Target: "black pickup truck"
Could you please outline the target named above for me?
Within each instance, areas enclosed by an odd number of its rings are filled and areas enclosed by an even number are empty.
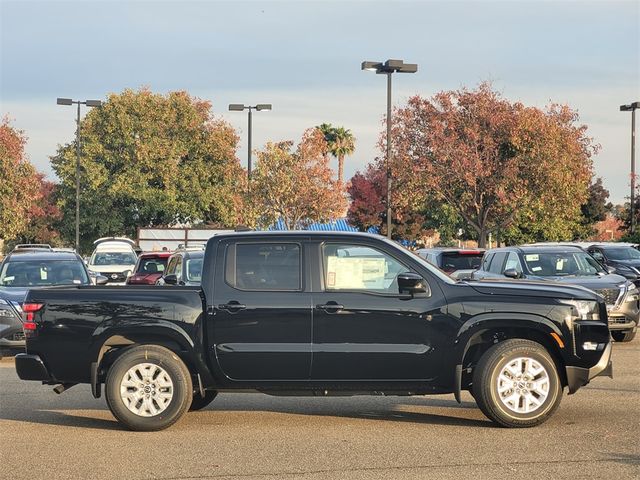
[[[28,352],[15,357],[19,378],[55,385],[58,393],[78,383],[90,383],[93,395],[100,398],[103,384],[109,409],[120,422],[132,430],[160,430],[173,424],[188,410],[200,409],[210,403],[220,391],[257,391],[275,395],[399,395],[454,394],[458,402],[463,389],[471,392],[481,410],[494,422],[506,427],[527,427],[543,423],[558,407],[565,386],[571,394],[596,376],[611,373],[611,348],[606,306],[598,295],[583,288],[530,282],[456,282],[422,259],[381,237],[364,234],[325,232],[246,232],[217,235],[207,242],[201,287],[66,287],[30,291],[23,307]]]

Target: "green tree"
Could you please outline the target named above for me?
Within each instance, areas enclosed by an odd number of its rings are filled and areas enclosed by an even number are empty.
[[[25,156],[24,148],[26,141],[26,137],[22,131],[17,130],[11,126],[8,119],[4,118],[0,124],[0,185],[0,238],[5,240],[14,239],[24,232],[29,226],[31,209],[40,198],[41,194],[40,187],[40,179],[34,167]]]
[[[95,238],[115,234],[135,236],[137,227],[163,226],[181,223],[219,223],[230,227],[236,225],[240,195],[244,187],[242,170],[235,153],[239,137],[229,124],[210,115],[210,103],[190,96],[185,92],[173,92],[163,95],[143,89],[137,91],[129,90],[110,95],[102,107],[90,110],[81,124],[81,244],[85,252]],[[60,146],[52,161],[53,168],[60,179],[59,196],[64,219],[62,233],[65,238],[72,239],[75,202],[75,143]]]

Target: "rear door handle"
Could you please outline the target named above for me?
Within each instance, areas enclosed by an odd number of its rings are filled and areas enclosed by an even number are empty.
[[[344,309],[344,306],[335,302],[329,302],[325,304],[320,304],[316,306],[316,308],[324,311],[327,313],[336,313]]]
[[[227,311],[230,313],[236,313],[242,310],[246,309],[246,305],[240,303],[236,301],[231,301],[225,304],[220,304],[218,305],[218,309]]]

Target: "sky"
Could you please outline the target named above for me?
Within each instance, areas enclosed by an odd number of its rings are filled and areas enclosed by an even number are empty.
[[[0,0],[0,112],[28,136],[27,155],[40,171],[55,179],[48,160],[59,145],[73,141],[75,108],[56,105],[56,97],[98,100],[127,88],[147,87],[156,92],[182,90],[213,103],[212,113],[232,123],[242,138],[237,155],[246,167],[247,112],[228,112],[228,103],[272,103],[273,111],[257,112],[253,117],[253,147],[259,149],[266,141],[299,140],[304,129],[326,122],[350,129],[356,138],[356,152],[345,161],[345,178],[349,178],[379,154],[377,143],[386,109],[386,78],[360,69],[362,60],[402,59],[419,65],[417,74],[396,74],[393,79],[393,106],[401,106],[414,94],[430,97],[438,91],[470,87],[488,79],[507,99],[542,108],[551,102],[565,103],[577,110],[591,137],[603,147],[594,160],[595,175],[601,176],[615,204],[623,201],[630,188],[631,113],[618,111],[620,105],[640,100],[640,0],[622,2],[612,1],[276,1],[61,1]]]

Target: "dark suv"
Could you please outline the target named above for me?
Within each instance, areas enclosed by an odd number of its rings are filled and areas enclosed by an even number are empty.
[[[22,311],[22,306],[28,290],[57,285],[88,285],[92,284],[88,271],[81,257],[74,252],[64,251],[57,251],[46,245],[20,245],[6,256],[0,265],[0,355],[13,353],[25,349],[25,339],[21,317]]]
[[[505,278],[552,281],[581,286],[594,291],[604,297],[607,307],[611,334],[615,341],[628,342],[635,338],[640,312],[640,293],[632,282],[619,275],[610,273],[588,253],[578,247],[570,246],[523,246],[493,249],[486,252],[480,268],[472,273],[472,278],[478,280],[501,279]]]
[[[191,247],[180,249],[173,253],[167,262],[167,266],[162,275],[157,281],[155,285],[179,285],[198,286],[201,284],[204,253],[204,246],[200,247]]]
[[[630,244],[612,243],[590,245],[587,250],[593,257],[605,266],[615,268],[615,272],[634,282],[640,288],[640,252]]]

